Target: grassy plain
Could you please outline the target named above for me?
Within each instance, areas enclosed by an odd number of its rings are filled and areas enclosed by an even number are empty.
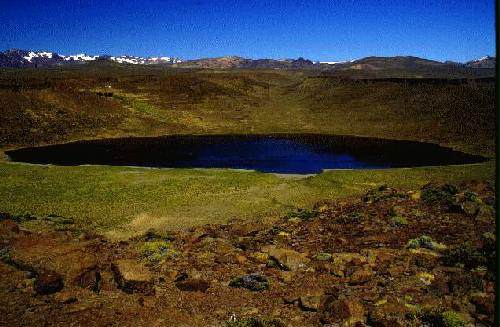
[[[252,133],[301,132],[368,136],[433,142],[469,152],[493,157],[495,140],[495,81],[491,79],[471,80],[421,79],[350,79],[345,76],[330,76],[318,72],[263,70],[248,71],[172,70],[157,67],[143,68],[109,66],[60,69],[36,70],[0,70],[0,151],[19,147],[104,137],[165,135],[171,134]],[[439,179],[456,182],[467,179],[494,179],[494,161],[473,165],[408,169],[333,171],[301,178],[260,173],[224,170],[152,169],[96,166],[66,167],[28,165],[7,163],[4,158],[0,165],[0,212],[25,213],[42,216],[52,214],[70,217],[82,228],[93,228],[121,235],[128,235],[151,228],[177,228],[209,223],[221,223],[233,219],[274,218],[293,208],[310,207],[320,199],[358,194],[381,183],[414,190],[430,180]],[[104,91],[113,93],[109,98],[98,94]]]

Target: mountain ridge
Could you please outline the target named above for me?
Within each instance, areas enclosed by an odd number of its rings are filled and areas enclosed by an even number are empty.
[[[149,57],[126,55],[117,56],[105,55],[91,55],[84,53],[73,55],[63,55],[55,52],[11,49],[0,52],[0,68],[46,67],[76,64],[84,64],[97,61],[108,61],[120,64],[139,65],[156,65],[161,64],[179,68],[224,69],[240,68],[245,69],[310,69],[347,71],[352,70],[363,70],[374,71],[386,69],[412,69],[435,68],[452,68],[456,67],[476,69],[491,69],[496,67],[496,58],[491,56],[485,56],[481,58],[468,61],[464,63],[448,61],[443,62],[412,56],[395,56],[389,57],[371,56],[349,61],[336,61],[322,62],[314,61],[300,57],[296,59],[274,59],[270,58],[252,59],[236,56],[228,56],[183,60],[179,58],[167,56]]]

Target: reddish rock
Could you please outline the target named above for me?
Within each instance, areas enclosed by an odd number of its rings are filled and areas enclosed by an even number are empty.
[[[100,289],[100,285],[101,277],[100,272],[98,268],[93,268],[86,271],[85,271],[80,275],[78,285],[83,288],[91,290],[97,293]]]
[[[17,234],[20,232],[19,227],[17,223],[9,219],[1,221],[0,222],[0,235]]]
[[[195,292],[200,292],[205,293],[210,286],[210,282],[200,279],[188,279],[190,280],[186,280],[180,281],[175,284],[178,289],[182,291]]]
[[[34,284],[34,288],[36,293],[40,295],[45,295],[54,293],[58,292],[63,289],[64,285],[62,276],[56,272],[52,271],[43,271],[37,274]]]
[[[495,302],[495,299],[494,294],[480,293],[473,293],[471,296],[471,301],[476,307],[476,311],[481,314],[492,315],[494,314],[495,310],[494,306]]]
[[[327,296],[322,302],[320,311],[321,315],[321,320],[323,323],[334,324],[339,324],[340,326],[347,327],[356,326],[358,323],[366,321],[364,307],[360,302],[354,299],[336,299],[332,296]]]
[[[141,264],[133,260],[123,259],[125,260],[119,260],[112,264],[112,269],[114,273],[116,283],[120,289],[127,293],[133,293],[137,292],[141,293],[150,294],[154,294],[153,281],[153,277],[149,271]]]
[[[409,314],[411,310],[407,308],[403,305],[399,305],[390,303],[387,303],[377,307],[374,307],[371,311],[368,316],[368,324],[373,327],[401,327],[408,326],[407,314]]]
[[[307,264],[311,261],[303,254],[293,250],[280,248],[270,248],[269,251],[269,257],[277,263],[278,267],[285,270],[295,271],[300,270],[307,268]]]

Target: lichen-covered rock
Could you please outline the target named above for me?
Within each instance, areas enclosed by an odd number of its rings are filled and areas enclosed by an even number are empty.
[[[475,220],[478,222],[483,223],[494,223],[495,221],[495,210],[492,206],[486,205],[481,205],[478,210]]]
[[[146,267],[134,260],[126,259],[116,261],[112,265],[112,269],[114,273],[116,283],[120,289],[127,293],[132,293],[136,292],[148,294],[154,294],[153,276],[146,268]]]
[[[364,268],[360,268],[356,269],[350,277],[350,282],[348,282],[352,285],[357,285],[365,283],[371,280],[374,274],[371,268],[367,267],[362,267]]]
[[[320,309],[323,297],[324,297],[324,290],[322,289],[317,289],[313,288],[313,289],[306,290],[304,294],[299,297],[299,305],[302,310],[307,311],[317,311]]]
[[[320,261],[330,261],[332,259],[332,255],[329,253],[320,252],[314,256],[314,259]]]
[[[477,213],[479,209],[479,204],[476,202],[470,201],[466,201],[461,204],[461,207],[465,214],[466,214],[469,216],[473,216]]]

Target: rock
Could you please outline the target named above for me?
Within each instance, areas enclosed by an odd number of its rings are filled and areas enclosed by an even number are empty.
[[[392,206],[390,209],[390,215],[393,216],[403,216],[405,213],[404,207],[395,205],[397,206]]]
[[[136,292],[148,294],[154,294],[153,282],[153,278],[150,272],[141,264],[134,260],[124,259],[123,260],[119,260],[112,264],[112,269],[114,273],[116,283],[120,289],[127,293],[132,293]]]
[[[495,310],[495,298],[494,294],[480,293],[473,293],[471,296],[471,301],[476,307],[476,311],[481,314],[492,315],[494,314]]]
[[[235,261],[239,264],[244,264],[247,260],[247,258],[245,256],[241,255],[236,255],[235,257]]]
[[[320,318],[323,323],[334,324],[339,324],[340,326],[347,327],[356,326],[357,323],[364,323],[366,320],[364,307],[360,302],[354,299],[344,298],[346,299],[336,299],[332,296],[327,296],[322,302],[320,309]]]
[[[225,254],[229,253],[234,250],[234,248],[229,240],[220,238],[205,237],[201,240],[197,246],[204,249],[204,250],[219,254]]]
[[[19,233],[20,231],[18,224],[12,220],[9,219],[0,221],[0,234],[3,237],[9,236],[13,236]]]
[[[375,307],[368,315],[367,324],[373,327],[401,327],[408,326],[408,322],[407,315],[412,313],[412,309],[400,304],[387,303],[387,302]]]
[[[473,216],[477,213],[479,209],[479,204],[476,202],[470,201],[466,201],[461,204],[461,207],[464,213],[469,216]]]
[[[288,283],[292,282],[294,277],[295,277],[295,273],[291,271],[281,271],[280,276],[282,281],[286,283]]]
[[[93,268],[82,273],[79,278],[79,282],[78,285],[83,288],[91,290],[95,292],[99,292],[101,284],[101,276],[98,268]]]
[[[294,271],[307,269],[307,264],[311,261],[305,255],[296,251],[288,249],[280,248],[275,249],[269,249],[269,256],[271,260],[275,261],[277,265],[280,269]]]
[[[40,271],[37,276],[34,283],[34,289],[37,294],[41,295],[45,295],[54,293],[58,292],[63,289],[64,285],[62,276],[56,272],[52,271]]]
[[[308,290],[305,294],[299,297],[299,305],[302,310],[307,311],[318,311],[320,308],[322,299],[324,295],[324,290],[320,289],[311,289],[313,290]]]
[[[357,285],[362,284],[371,280],[373,276],[373,272],[371,268],[367,267],[368,268],[362,268],[355,270],[353,274],[350,277],[350,284],[353,285]]]
[[[343,253],[332,253],[332,261],[333,261],[331,269],[331,273],[339,277],[344,277],[347,266],[359,266],[368,263],[368,259],[367,257],[357,253],[350,253],[347,252]]]
[[[63,291],[56,294],[55,293],[54,300],[57,302],[63,304],[68,304],[77,302],[77,296],[75,292],[75,291],[70,290],[68,291]]]
[[[475,219],[477,222],[486,223],[494,223],[495,221],[495,210],[492,206],[486,205],[481,205],[478,210],[478,212]]]
[[[200,292],[205,293],[210,286],[210,282],[200,279],[190,279],[186,280],[180,281],[175,284],[178,289],[182,291],[195,292]]]
[[[328,253],[324,253],[323,252],[316,254],[314,258],[315,259],[319,261],[330,261],[332,259],[332,255]]]
[[[333,263],[334,265],[339,264],[350,264],[356,266],[363,265],[367,263],[368,262],[368,258],[358,253],[353,253],[346,252],[342,253],[333,253],[332,256]]]
[[[238,277],[232,280],[229,284],[230,287],[239,288],[244,288],[248,289],[252,291],[261,291],[269,288],[269,282],[266,277],[262,275],[257,273],[252,273],[254,274],[249,274]]]
[[[267,263],[267,262],[269,259],[269,255],[268,253],[260,252],[255,252],[251,254],[251,256],[256,262],[261,263]]]
[[[408,196],[407,194],[398,192],[396,189],[390,188],[385,185],[383,185],[375,189],[371,190],[364,195],[362,199],[364,202],[369,203],[376,203],[376,202],[391,198],[405,198]]]
[[[301,296],[299,300],[299,305],[302,310],[307,311],[318,311],[320,307],[321,303],[321,296]]]

